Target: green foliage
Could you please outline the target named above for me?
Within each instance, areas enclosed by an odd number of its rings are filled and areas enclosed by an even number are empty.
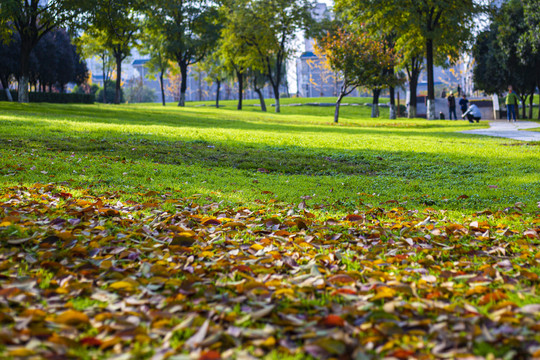
[[[524,103],[528,95],[534,94],[536,88],[540,83],[540,53],[535,53],[534,46],[527,41],[529,33],[532,29],[529,23],[522,20],[526,16],[522,0],[511,0],[504,3],[499,11],[494,12],[489,29],[479,34],[473,52],[476,62],[474,73],[475,87],[488,93],[495,93],[500,95],[506,91],[511,84]],[[525,106],[522,113],[525,118]],[[532,108],[530,114],[532,118]]]
[[[167,58],[174,61],[179,65],[182,78],[180,89],[180,98],[179,105],[184,107],[187,88],[187,77],[188,67],[201,61],[214,49],[220,34],[221,24],[217,7],[214,3],[197,0],[178,1],[172,0],[157,0],[150,7],[148,13],[153,30],[162,37]]]
[[[141,0],[117,0],[113,1],[105,0],[96,0],[91,3],[91,20],[86,29],[89,36],[99,39],[98,44],[101,53],[105,49],[109,50],[116,63],[117,80],[115,86],[115,94],[114,103],[118,104],[122,102],[121,85],[122,61],[131,54],[131,49],[136,42],[140,35],[141,23],[141,12],[144,2]]]
[[[222,47],[228,61],[233,62],[235,67],[244,70],[251,67],[259,70],[268,77],[268,81],[272,86],[276,102],[275,106],[276,112],[280,111],[280,100],[279,88],[286,74],[285,67],[287,60],[293,52],[291,46],[298,32],[306,28],[311,18],[309,12],[310,7],[307,0],[272,0],[264,2],[251,0],[231,0],[223,2],[226,15],[226,21],[222,34]]]

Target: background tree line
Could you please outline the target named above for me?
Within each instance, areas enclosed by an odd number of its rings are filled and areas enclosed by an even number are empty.
[[[514,83],[522,96],[534,90],[530,75],[535,63],[525,60],[529,55],[535,57],[538,51],[538,0],[508,0],[504,6],[507,11],[497,11],[490,1],[462,0],[390,0],[382,2],[375,0],[336,0],[333,18],[316,24],[311,17],[312,3],[308,0],[152,0],[49,0],[46,5],[40,5],[38,0],[0,0],[0,22],[7,25],[0,30],[6,46],[14,46],[5,40],[19,38],[19,101],[26,102],[28,85],[32,80],[32,52],[59,25],[78,35],[77,43],[85,57],[98,56],[102,62],[105,95],[108,87],[114,87],[114,103],[122,102],[121,80],[122,64],[134,48],[149,56],[148,69],[160,82],[163,95],[163,78],[174,66],[180,72],[178,106],[184,106],[187,88],[188,68],[197,64],[218,87],[216,105],[219,106],[220,83],[234,79],[238,85],[238,109],[242,109],[243,90],[249,86],[259,95],[262,111],[267,109],[261,89],[268,85],[272,88],[276,112],[280,112],[280,87],[286,79],[286,63],[295,52],[294,42],[298,33],[304,31],[318,39],[318,52],[325,56],[331,69],[340,75],[343,87],[336,106],[352,87],[364,86],[372,90],[374,99],[373,116],[378,116],[378,98],[384,89],[390,89],[391,117],[395,116],[394,89],[407,79],[410,88],[409,117],[416,117],[416,93],[421,71],[426,70],[428,81],[428,118],[434,119],[435,82],[434,65],[448,67],[456,63],[463,52],[471,49],[481,16],[493,13],[491,29],[479,35],[476,49],[485,48],[497,55],[490,62],[492,73],[515,63],[520,71],[507,71],[500,83]],[[480,60],[477,70],[489,79],[491,74]],[[114,68],[118,74],[113,85],[108,80]],[[488,92],[497,90],[482,85],[482,79],[478,76],[478,85]],[[520,73],[526,84],[508,77]],[[487,51],[474,53],[481,59]]]
[[[81,58],[68,33],[63,29],[57,28],[46,34],[37,44],[30,53],[28,68],[28,77],[29,85],[37,91],[50,92],[54,89],[59,92],[65,92],[67,83],[84,84],[88,78],[88,70],[86,64]],[[19,81],[22,75],[22,69],[19,57],[21,46],[21,39],[17,33],[13,33],[8,41],[0,43],[0,81],[8,99],[12,99],[8,87],[9,82],[13,79]]]

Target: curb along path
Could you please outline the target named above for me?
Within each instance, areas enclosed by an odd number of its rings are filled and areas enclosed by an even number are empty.
[[[520,131],[524,129],[540,128],[540,123],[525,121],[519,121],[516,123],[510,123],[505,120],[503,121],[490,121],[490,129],[482,129],[463,131],[462,133],[478,135],[482,135],[506,138],[523,141],[540,141],[540,132]]]

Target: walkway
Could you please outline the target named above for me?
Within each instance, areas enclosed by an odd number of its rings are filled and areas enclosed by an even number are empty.
[[[527,121],[519,121],[516,123],[510,123],[505,120],[498,120],[496,121],[490,121],[490,129],[482,129],[463,131],[463,133],[469,134],[482,135],[506,138],[523,141],[540,141],[540,132],[520,131],[524,129],[540,128],[540,123]]]

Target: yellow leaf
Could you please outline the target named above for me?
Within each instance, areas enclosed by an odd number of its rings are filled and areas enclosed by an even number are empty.
[[[56,317],[55,322],[58,323],[71,326],[76,326],[89,323],[89,319],[87,315],[81,312],[73,310],[67,310],[61,314]]]
[[[127,291],[134,290],[135,286],[136,285],[131,282],[127,282],[129,281],[121,280],[123,281],[118,281],[111,284],[109,287],[115,290],[123,290]]]
[[[26,357],[31,356],[35,354],[35,351],[25,348],[19,348],[11,350],[8,354],[8,356],[15,358],[22,357]]]
[[[250,247],[253,249],[257,251],[264,249],[264,247],[262,245],[258,244],[254,244]]]
[[[389,298],[393,298],[396,294],[396,290],[393,289],[388,287],[380,287],[376,289],[376,295],[370,300],[376,300]]]
[[[274,296],[278,297],[282,297],[284,296],[290,298],[294,298],[294,290],[287,288],[283,288],[285,289],[280,289],[275,291],[274,294]]]

